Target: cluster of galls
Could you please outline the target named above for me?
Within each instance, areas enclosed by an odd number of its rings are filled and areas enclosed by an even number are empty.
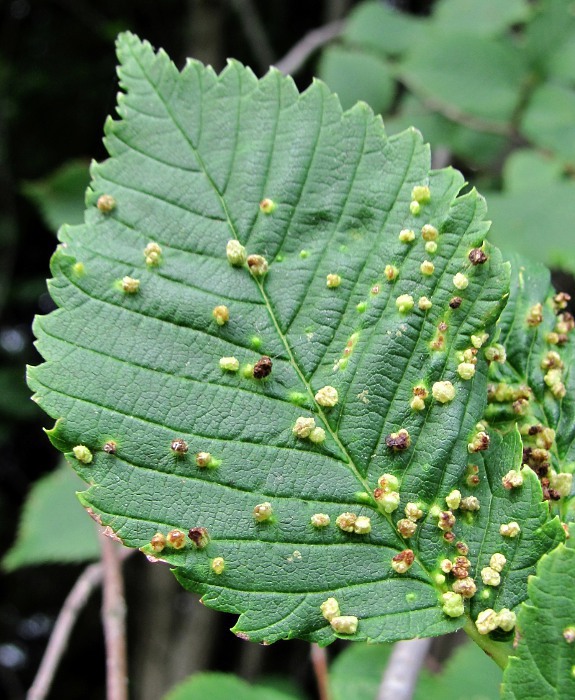
[[[492,404],[511,404],[513,413],[520,416],[524,415],[528,410],[532,394],[531,388],[524,384],[515,386],[505,383],[494,384],[492,383],[487,386],[487,394],[488,402]]]
[[[551,452],[555,439],[555,431],[540,424],[526,424],[521,427],[521,432],[524,444],[522,464],[531,468],[537,475],[540,481],[545,500],[558,500],[562,497],[570,496],[572,485],[573,475],[568,473],[557,473],[551,466]]]
[[[187,542],[185,533],[178,529],[172,529],[165,535],[159,532],[154,535],[150,541],[150,547],[154,552],[159,553],[163,551],[166,547],[177,550],[181,550],[185,547]],[[207,529],[203,527],[192,527],[188,533],[188,538],[195,549],[204,549],[207,545],[209,541],[209,535]]]

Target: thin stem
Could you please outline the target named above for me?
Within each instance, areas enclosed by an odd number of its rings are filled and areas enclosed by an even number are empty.
[[[125,619],[126,613],[121,566],[121,557],[120,550],[115,542],[110,537],[101,535],[101,544],[103,571],[103,594],[102,617],[106,650],[107,700],[127,700],[127,660]]]
[[[230,4],[238,15],[245,35],[258,65],[260,72],[265,73],[273,62],[274,54],[267,35],[264,25],[252,0],[229,0]]]
[[[102,563],[96,563],[87,567],[80,576],[69,593],[61,609],[53,629],[39,668],[33,683],[26,696],[27,700],[44,700],[50,690],[54,676],[68,644],[70,635],[80,613],[92,593],[101,584],[103,573]]]
[[[339,20],[330,23],[311,31],[303,37],[300,41],[296,43],[284,57],[275,63],[275,67],[282,73],[292,75],[298,72],[315,51],[331,41],[341,34],[345,25],[344,20]]]
[[[315,643],[311,643],[310,656],[318,688],[319,700],[330,700],[331,697],[329,687],[329,682],[327,656],[326,650]]]
[[[397,642],[394,647],[379,688],[376,700],[411,700],[416,687],[419,674],[431,645],[431,638],[415,639]]]
[[[488,635],[481,635],[477,630],[474,623],[469,619],[463,629],[474,642],[502,669],[506,668],[510,654],[513,652],[510,644],[505,642],[497,642],[490,639]]]

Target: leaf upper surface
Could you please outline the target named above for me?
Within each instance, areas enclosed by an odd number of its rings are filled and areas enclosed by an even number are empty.
[[[80,500],[127,544],[170,563],[184,586],[201,593],[206,604],[241,615],[234,631],[251,639],[268,641],[297,636],[327,644],[335,635],[318,608],[327,597],[336,597],[343,613],[361,620],[354,638],[380,641],[444,633],[465,624],[443,614],[433,573],[442,557],[454,555],[428,511],[460,483],[467,467],[467,445],[484,410],[488,366],[480,354],[473,379],[462,381],[456,369],[473,333],[491,333],[508,291],[508,269],[497,250],[486,245],[485,201],[474,191],[458,197],[464,181],[454,170],[429,172],[429,151],[415,129],[387,139],[381,121],[363,104],[345,112],[321,82],[299,95],[291,80],[272,70],[261,80],[233,61],[221,75],[190,61],[180,73],[164,54],[126,33],[119,38],[120,76],[119,120],[106,122],[107,162],[93,165],[85,224],[60,230],[61,244],[53,258],[51,293],[61,309],[36,321],[37,344],[47,362],[31,370],[29,381],[44,409],[58,420],[50,436],[90,486]],[[393,572],[391,558],[411,545],[395,529],[407,502],[420,502],[425,513],[418,531],[415,563],[405,575]],[[204,526],[211,536],[207,547],[153,552],[149,544],[154,533]],[[270,272],[261,280],[228,263],[225,250],[230,238],[269,260]],[[400,508],[390,516],[371,496],[384,472],[400,479]],[[218,359],[233,356],[244,366],[264,355],[272,357],[272,375],[260,381],[242,372],[222,372]],[[312,417],[327,435],[321,445],[297,439],[291,430],[300,416]],[[350,535],[334,525],[344,511],[371,517],[371,533]],[[429,184],[431,197],[417,216],[410,210],[413,187]],[[437,381],[452,381],[456,397],[444,405],[430,396]],[[322,407],[313,397],[324,385],[336,387],[340,401],[332,408]],[[421,229],[426,223],[438,228],[437,252],[425,252]],[[410,447],[395,453],[385,439],[403,428],[409,432]],[[143,250],[151,240],[162,248],[159,264],[146,267]],[[421,412],[409,407],[416,385],[424,385],[430,393]],[[267,522],[254,521],[253,506],[270,501],[274,516]],[[79,443],[90,448],[94,461],[84,465],[70,453]],[[208,451],[218,463],[214,468],[197,468],[193,454]],[[485,265],[470,265],[468,251],[481,245],[489,257]],[[229,306],[230,321],[219,327],[211,316],[214,306]],[[103,193],[114,197],[116,208],[105,214],[94,205]],[[318,530],[309,523],[313,513],[328,513],[332,525]],[[177,437],[187,441],[188,453],[178,458],[169,447]],[[141,282],[136,293],[124,293],[121,280],[127,276]],[[412,295],[414,307],[402,313],[395,302],[400,295]],[[224,557],[225,570],[217,575],[210,566],[214,557]],[[469,286],[460,290],[453,285],[456,273],[465,274]],[[271,215],[259,210],[264,197],[277,204]],[[340,287],[327,288],[327,274],[341,275]],[[415,230],[413,243],[398,240],[402,229]],[[384,273],[388,264],[397,267],[398,277],[390,282]],[[417,305],[423,295],[433,301],[426,312]],[[419,267],[427,259],[435,265],[426,276]],[[463,300],[457,309],[448,306],[455,294]],[[102,449],[113,440],[114,454]]]

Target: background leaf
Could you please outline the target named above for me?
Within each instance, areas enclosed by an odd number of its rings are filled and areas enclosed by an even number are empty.
[[[537,568],[537,575],[529,580],[529,601],[522,605],[518,620],[520,635],[516,655],[511,657],[509,665],[505,671],[502,692],[502,700],[526,700],[537,697],[562,699],[575,696],[575,647],[572,640],[575,635],[575,550],[573,545],[575,532],[571,527],[571,538],[552,552],[542,558]]]
[[[87,518],[76,497],[74,492],[86,485],[68,466],[62,465],[53,472],[38,480],[31,489],[22,512],[17,538],[14,544],[2,559],[2,566],[5,570],[10,571],[26,566],[50,563],[77,563],[98,559],[100,555],[100,547],[96,528],[93,522]]]
[[[251,684],[231,674],[221,673],[201,673],[193,676],[183,682],[167,694],[163,700],[204,700],[208,698],[212,700],[250,700],[296,700],[302,697],[299,693],[282,690],[261,680],[256,684]]]
[[[467,643],[457,648],[439,673],[432,673],[424,667],[421,671],[414,695],[414,700],[443,700],[447,696],[456,700],[498,700],[502,673],[476,644]],[[331,667],[330,679],[334,700],[361,700],[375,698],[393,646],[387,644],[375,645],[355,644],[350,646],[336,658]]]

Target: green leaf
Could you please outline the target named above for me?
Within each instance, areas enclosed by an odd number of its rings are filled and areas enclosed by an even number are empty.
[[[522,119],[521,129],[524,135],[536,145],[550,151],[560,160],[573,166],[575,162],[575,92],[563,86],[546,83],[537,88],[531,97]]]
[[[505,132],[516,108],[526,72],[521,53],[510,42],[479,36],[473,33],[454,33],[442,29],[427,32],[402,62],[399,67],[399,75],[409,88],[428,106],[457,121],[466,121],[483,131]]]
[[[504,192],[488,192],[489,213],[492,220],[491,239],[508,255],[518,252],[535,261],[542,261],[556,268],[575,271],[575,248],[570,228],[564,224],[575,217],[575,181],[561,177],[562,163],[556,158],[548,158],[529,148],[511,155],[504,168]]]
[[[505,672],[502,693],[503,700],[530,700],[534,698],[546,698],[559,700],[575,697],[575,645],[573,641],[575,630],[575,557],[574,539],[575,532],[572,527],[571,538],[543,558],[537,568],[537,575],[529,580],[529,601],[523,604],[518,618],[519,644]]]
[[[337,93],[344,108],[352,107],[357,101],[362,100],[366,102],[377,112],[383,112],[389,109],[393,100],[395,92],[395,82],[385,61],[376,56],[352,49],[337,47],[330,47],[323,52],[319,67],[319,75],[333,91]]]
[[[98,559],[100,550],[96,528],[93,522],[86,517],[73,492],[86,485],[67,466],[63,465],[53,472],[39,479],[32,488],[24,505],[15,543],[2,560],[2,566],[5,570],[10,571],[26,566],[50,563],[77,563]]]
[[[438,112],[432,111],[419,100],[410,94],[402,99],[400,110],[398,114],[385,120],[385,124],[390,134],[395,134],[411,126],[418,128],[429,142],[433,150],[442,147],[447,148],[455,154],[477,167],[488,167],[503,151],[506,144],[506,138],[497,134],[480,132],[448,119]]]
[[[547,77],[551,71],[551,67],[556,61],[556,56],[562,51],[565,44],[575,31],[575,15],[572,10],[572,0],[540,0],[534,7],[534,15],[531,21],[527,24],[524,43],[525,52],[530,62],[539,75]]]
[[[94,168],[85,226],[62,228],[62,244],[53,257],[50,290],[61,309],[36,321],[37,345],[47,362],[31,370],[29,381],[45,411],[58,420],[50,438],[65,453],[82,444],[91,450],[79,449],[73,466],[91,485],[81,500],[128,545],[169,562],[183,585],[202,594],[206,605],[240,615],[234,631],[258,642],[297,636],[326,644],[336,635],[319,610],[326,598],[337,598],[342,614],[360,618],[354,639],[382,641],[448,632],[465,624],[465,617],[446,617],[439,602],[445,589],[435,577],[440,559],[455,555],[429,511],[465,479],[469,444],[485,406],[487,362],[480,354],[474,379],[463,381],[457,373],[459,354],[478,332],[492,333],[506,298],[508,271],[497,250],[485,244],[486,264],[472,266],[467,253],[485,241],[484,200],[474,191],[458,197],[464,179],[452,169],[429,173],[429,153],[415,129],[387,139],[380,120],[363,104],[343,114],[336,98],[318,81],[300,96],[291,81],[273,70],[261,80],[233,61],[220,76],[192,61],[179,73],[167,56],[127,33],[119,38],[120,80],[127,92],[119,101],[120,120],[106,122],[106,144],[112,158]],[[156,532],[206,527],[211,538],[206,547],[154,551],[149,542]],[[235,238],[270,262],[269,275],[260,279],[226,261],[226,243]],[[387,515],[371,494],[384,472],[400,478],[401,509]],[[271,375],[262,381],[245,372],[221,371],[219,359],[232,356],[252,365],[264,353],[274,359]],[[456,397],[444,404],[428,396],[422,411],[411,410],[414,386],[452,381]],[[421,502],[425,512],[413,544],[401,538],[395,527],[407,502]],[[292,428],[300,416],[313,417],[327,437],[320,445],[295,437]],[[336,518],[346,511],[371,518],[371,533],[353,534],[335,527]],[[391,560],[411,545],[417,559],[406,574],[395,573]],[[418,215],[411,212],[412,189],[429,182],[431,196]],[[438,228],[437,253],[425,252],[420,228],[427,223]],[[336,387],[340,401],[329,410],[313,398],[324,385]],[[396,452],[386,442],[401,429],[409,431],[411,446]],[[159,264],[146,266],[144,249],[151,239],[162,247]],[[254,506],[271,502],[274,517],[264,522],[254,520]],[[219,327],[211,311],[223,303],[229,307],[229,322]],[[309,518],[318,512],[330,515],[331,526],[314,529]],[[115,198],[113,211],[100,211],[95,204],[104,193]],[[176,438],[186,440],[189,451],[178,458],[169,447]],[[213,468],[197,467],[193,453],[210,452]],[[124,293],[121,281],[126,275],[141,282],[136,293]],[[401,312],[395,301],[402,295],[413,295],[414,307]],[[418,234],[412,243],[400,241],[399,231],[414,228]],[[425,276],[419,269],[426,256],[434,260],[433,274]],[[341,286],[328,289],[325,275],[340,274]],[[226,566],[219,575],[211,567],[215,557],[223,557]],[[466,273],[467,288],[454,287],[455,274]],[[417,306],[421,295],[434,301],[427,313]],[[397,280],[386,279],[385,265],[397,266]],[[457,310],[448,306],[456,292],[463,300]],[[276,204],[263,212],[258,204],[266,197]]]
[[[79,224],[83,222],[84,208],[84,195],[90,181],[88,163],[82,160],[74,160],[66,163],[42,180],[26,182],[23,186],[23,192],[38,206],[47,226],[56,233],[61,225],[65,223],[72,224]]]
[[[447,696],[453,700],[498,700],[502,672],[475,644],[464,644],[456,649],[453,654],[439,673],[432,673],[425,668],[421,669],[413,700],[444,700]],[[355,644],[350,646],[335,659],[330,670],[330,681],[334,700],[364,700],[368,698],[375,698],[393,646],[386,644],[375,645]]]
[[[363,2],[349,16],[343,35],[344,43],[351,45],[357,45],[363,49],[372,50],[387,56],[392,56],[404,53],[419,40],[428,23],[424,20],[395,10],[387,5],[380,2]]]
[[[512,25],[524,21],[528,15],[528,4],[522,0],[507,0],[503,2],[499,0],[483,0],[479,3],[474,0],[441,0],[436,5],[432,20],[444,29],[448,29],[454,33],[470,33],[482,36],[493,36],[503,32]]]
[[[165,696],[163,700],[204,700],[208,698],[212,700],[255,700],[298,700],[301,696],[295,693],[282,691],[272,685],[262,682],[251,684],[231,674],[221,673],[199,673],[185,680]]]
[[[512,276],[509,302],[500,319],[500,342],[506,347],[507,361],[504,365],[493,363],[490,374],[494,382],[504,382],[513,387],[525,385],[533,392],[527,404],[518,414],[513,412],[510,401],[499,401],[492,397],[488,410],[492,407],[494,419],[499,412],[502,421],[509,420],[510,416],[522,426],[540,425],[553,429],[556,435],[549,450],[549,461],[557,472],[570,468],[568,463],[575,459],[575,374],[569,369],[573,366],[575,355],[575,340],[571,331],[559,345],[549,334],[555,332],[560,321],[553,300],[556,292],[551,285],[549,271],[543,266],[516,256],[512,260]],[[555,353],[564,367],[561,371],[561,380],[565,387],[565,396],[557,399],[545,381],[547,370],[543,365],[550,352]],[[540,303],[541,323],[528,323],[528,318]],[[524,442],[534,447],[537,436],[523,435]]]

